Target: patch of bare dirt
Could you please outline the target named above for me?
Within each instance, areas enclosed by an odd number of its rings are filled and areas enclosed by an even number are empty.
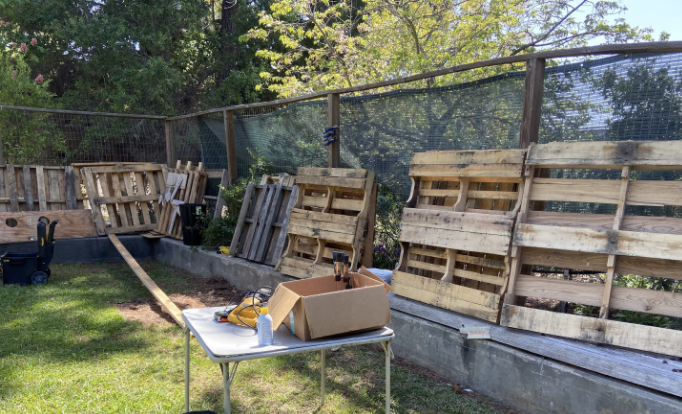
[[[236,289],[225,280],[217,277],[209,278],[205,278],[189,274],[187,275],[191,289],[184,293],[174,293],[167,296],[182,310],[189,309],[221,306],[226,305],[228,300],[239,291]],[[169,314],[154,300],[145,302],[127,302],[115,304],[126,320],[131,321],[137,321],[146,326],[173,324],[175,323]]]

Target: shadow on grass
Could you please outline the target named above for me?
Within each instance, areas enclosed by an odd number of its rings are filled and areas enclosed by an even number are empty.
[[[53,275],[47,285],[39,286],[0,286],[0,312],[2,319],[0,326],[0,378],[0,398],[10,396],[18,386],[16,373],[34,364],[41,366],[53,363],[60,364],[84,361],[103,360],[117,354],[136,352],[149,346],[141,324],[126,322],[115,308],[111,306],[111,302],[129,300],[139,297],[142,289],[131,288],[129,278],[118,274],[119,266],[88,265],[72,266],[52,266]]]

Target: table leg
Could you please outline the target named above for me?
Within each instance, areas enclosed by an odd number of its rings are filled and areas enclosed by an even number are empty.
[[[229,363],[222,363],[221,365],[223,377],[224,393],[224,414],[230,414],[231,410],[230,399],[230,378]]]
[[[321,357],[320,355],[321,361],[321,406],[323,406],[325,402],[326,386],[326,350],[324,349],[322,350],[321,351]]]
[[[391,379],[390,380],[391,373],[390,363],[391,349],[391,341],[387,341],[384,348],[385,352],[385,388],[386,386],[385,395],[386,400],[385,403],[385,413],[390,414],[390,407]]]
[[[187,328],[184,329],[185,337],[185,411],[188,412],[190,411],[189,394],[190,372],[190,330]]]

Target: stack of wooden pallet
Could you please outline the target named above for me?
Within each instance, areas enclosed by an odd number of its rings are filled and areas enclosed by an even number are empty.
[[[556,143],[533,146],[529,151],[525,174],[525,188],[513,242],[511,273],[501,324],[510,327],[673,355],[682,356],[682,331],[633,324],[607,319],[613,309],[680,318],[682,314],[682,293],[616,285],[617,274],[628,274],[682,281],[682,218],[649,216],[653,209],[672,211],[682,206],[682,183],[678,180],[682,165],[682,141],[667,142],[630,142]],[[515,299],[517,295],[598,307],[599,318],[517,306]],[[604,272],[605,278],[595,283],[559,278],[540,277],[524,272],[528,265],[569,270],[565,273]],[[568,204],[574,206],[571,211],[581,211],[580,207],[599,205],[604,214],[560,212]],[[533,202],[561,203],[555,211],[533,211]],[[536,178],[535,169],[551,169],[553,178]],[[589,178],[596,172],[604,172],[604,179]],[[591,207],[582,210],[592,212]]]
[[[414,184],[402,218],[401,243],[401,258],[392,280],[393,292],[399,295],[494,322],[498,322],[503,291],[507,280],[507,258],[514,222],[514,208],[518,202],[524,156],[524,150],[489,150],[485,151],[438,151],[414,154],[409,174]]]
[[[163,206],[158,224],[154,230],[155,237],[169,236],[178,239],[182,239],[182,229],[179,208],[180,204],[194,204],[202,202],[206,188],[208,177],[201,162],[195,167],[192,165],[191,161],[184,165],[179,161],[177,161],[175,168],[167,170],[167,183],[165,191],[158,200]]]
[[[288,246],[277,267],[282,273],[301,278],[329,275],[333,273],[332,251],[345,252],[350,258],[351,269],[356,269],[363,253],[371,257],[372,249],[366,247],[365,241],[373,239],[374,223],[373,218],[376,199],[375,174],[366,170],[354,169],[299,168],[296,180],[298,195],[287,226]]]

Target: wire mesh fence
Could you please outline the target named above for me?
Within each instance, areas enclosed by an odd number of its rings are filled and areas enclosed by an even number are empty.
[[[56,166],[87,162],[166,162],[164,124],[162,120],[118,117],[110,117],[54,112],[41,112],[3,108],[0,112],[0,137],[3,143],[3,153],[5,162],[15,164],[35,164]]]
[[[341,166],[368,169],[376,172],[379,182],[405,198],[410,186],[408,171],[412,154],[419,151],[461,149],[518,148],[521,122],[525,72],[510,72],[498,76],[436,88],[400,89],[385,93],[360,96],[343,96],[341,100]],[[549,61],[545,77],[539,141],[661,140],[680,139],[682,135],[682,54],[635,54],[567,63]],[[164,119],[141,119],[3,109],[0,113],[0,130],[6,162],[62,165],[77,162],[99,162],[166,161]],[[327,100],[313,101],[233,111],[238,176],[247,176],[251,166],[258,162],[267,173],[294,173],[299,166],[327,166],[327,153],[322,137],[327,121]],[[172,121],[176,159],[203,163],[210,169],[227,168],[224,113],[216,112]],[[591,178],[618,178],[616,173],[590,171]]]
[[[217,113],[177,120],[173,121],[173,139],[176,158],[184,162],[190,161],[195,165],[202,161],[206,169],[223,169],[227,167],[227,160],[225,138],[225,127],[222,113]]]

